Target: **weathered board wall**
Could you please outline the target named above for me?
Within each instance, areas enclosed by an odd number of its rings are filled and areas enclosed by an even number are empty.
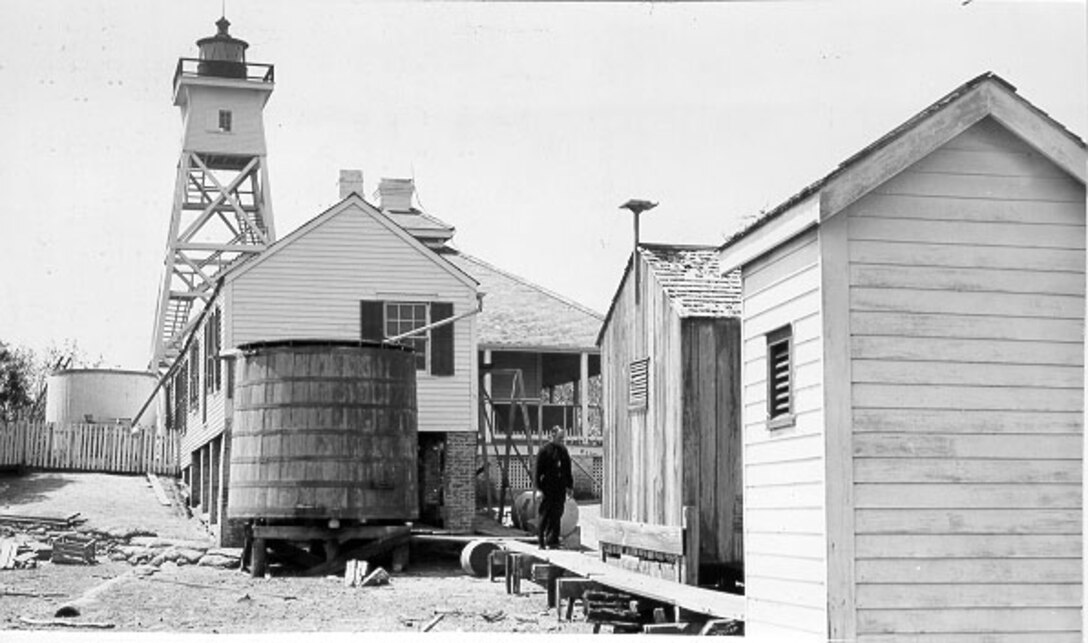
[[[603,518],[676,526],[682,525],[682,423],[681,320],[670,306],[666,295],[644,262],[640,268],[639,303],[636,307],[633,273],[629,271],[617,294],[611,317],[602,337],[602,384],[604,464],[601,514]],[[631,361],[649,358],[646,407],[642,410],[629,411],[629,373]]]
[[[813,228],[743,267],[743,395],[744,537],[747,610],[746,634],[753,637],[770,636],[785,640],[827,637],[827,539],[825,515],[825,475],[822,372],[821,282],[818,234]],[[767,334],[789,324],[792,328],[793,425],[769,430],[767,419]]]
[[[1081,555],[1085,188],[994,121],[986,118],[849,207],[849,313],[852,384],[856,607],[858,640],[932,640],[977,640],[984,632],[998,640],[1081,641]]]
[[[681,324],[683,432],[682,439],[682,504],[697,507],[699,512],[701,556],[703,560],[743,565],[740,406],[740,322],[738,318],[684,318]]]
[[[635,306],[633,274],[629,273],[621,286],[601,343],[605,453],[601,513],[604,518],[666,526],[682,526],[683,506],[690,505],[699,509],[700,551],[702,563],[742,563],[739,506],[740,502],[739,369],[739,321],[735,319],[681,318],[646,263],[641,264],[639,304]],[[649,358],[646,406],[640,410],[629,409],[629,378],[631,361]]]

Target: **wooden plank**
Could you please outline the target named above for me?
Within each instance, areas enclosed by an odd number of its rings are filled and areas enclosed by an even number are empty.
[[[1044,157],[1026,150],[961,149],[952,147],[950,141],[950,145],[935,151],[912,166],[910,171],[925,173],[966,174],[982,175],[994,177],[1031,177],[1062,178],[1069,181],[1068,175]]]
[[[1081,601],[1079,587],[1075,584],[1035,584],[1031,585],[1009,584],[974,585],[970,584],[874,585],[863,584],[858,587],[857,599],[859,609],[928,609],[961,608],[1028,608],[1039,607],[1060,608],[1079,607]]]
[[[745,578],[745,590],[747,596],[760,597],[769,597],[787,604],[820,609],[824,608],[827,602],[825,586],[820,582],[812,582],[766,578],[748,574]]]
[[[1081,483],[1080,460],[1063,460],[1041,461],[1027,459],[1023,460],[964,460],[919,458],[913,459],[864,458],[855,460],[855,483],[1001,483],[1014,482],[1018,484],[1039,483]]]
[[[981,639],[977,633],[936,633],[914,634],[898,633],[896,634],[863,634],[858,637],[858,643],[977,643]],[[988,643],[1037,643],[1044,640],[1048,643],[1083,643],[1083,639],[1079,631],[1061,632],[1048,631],[1044,632],[988,633],[984,640]]]
[[[1005,534],[991,534],[981,538],[973,534],[904,535],[900,534],[857,534],[855,543],[858,558],[1050,558],[1078,559],[1081,554],[1081,538],[1076,535]]]
[[[777,625],[784,625],[793,629],[818,635],[822,638],[826,638],[826,632],[828,615],[826,608],[816,608],[790,604],[773,600],[749,597],[747,605],[749,618]],[[784,640],[803,640],[796,637]],[[746,631],[746,638],[752,636]],[[824,593],[821,587],[819,593]]]
[[[826,555],[826,540],[822,534],[770,533],[756,531],[746,524],[746,535],[750,538],[746,548],[746,554],[779,555],[786,553],[792,556],[808,559],[818,559]],[[747,567],[746,575],[751,576],[753,572]]]
[[[1083,424],[1083,417],[1081,412],[1052,412],[936,410],[854,409],[854,433],[870,432],[967,433],[1001,434],[1006,433],[1059,434],[1078,434]]]
[[[852,374],[854,383],[923,384],[1028,387],[1059,389],[1082,389],[1084,382],[1084,372],[1081,366],[1046,366],[1008,364],[998,368],[944,361],[918,361],[904,362],[877,360],[854,360]]]
[[[898,337],[873,337],[855,336],[851,343],[851,357],[857,359],[907,360],[929,361],[944,360],[955,362],[986,364],[1013,364],[1082,366],[1083,356],[1077,344],[1062,344],[1050,342]]]
[[[1050,160],[1084,184],[1088,173],[1088,165],[1085,161],[1085,151],[1083,145],[1073,136],[1063,131],[1041,117],[1038,112],[1016,96],[1003,91],[990,89],[988,92],[995,119],[1015,134],[1031,144],[1032,148],[1040,152]]]
[[[1037,318],[1081,319],[1084,297],[1045,294],[957,292],[875,288],[859,287],[851,288],[851,311],[882,311],[902,313],[934,313],[988,315]]]
[[[875,189],[874,193],[885,195],[899,195],[923,197],[931,196],[981,200],[992,202],[1012,201],[1084,203],[1084,188],[1067,176],[998,176],[986,174],[919,172],[912,168],[901,173]]]
[[[1085,283],[1084,273],[1067,272],[995,269],[971,267],[935,267],[920,265],[911,266],[903,265],[891,266],[854,263],[850,268],[849,277],[850,285],[874,288],[932,290],[950,290],[958,292],[1017,293],[1046,293],[1062,295],[1083,295]]]
[[[961,410],[968,409],[991,410],[1045,411],[1073,412],[1083,408],[1083,389],[1057,389],[995,386],[878,384],[858,383],[853,386],[853,402],[856,408],[919,408]]]
[[[683,555],[683,529],[679,526],[666,526],[635,522],[606,519],[600,518],[596,522],[597,537],[600,542],[635,548],[658,551],[675,555]]]
[[[908,484],[870,483],[855,485],[855,506],[860,509],[898,508],[903,509],[941,508],[1010,509],[1079,509],[1082,505],[1082,496],[1080,484],[972,484],[962,483],[953,485],[937,484]]]
[[[975,434],[949,435],[913,433],[909,434],[867,433],[855,437],[853,444],[853,454],[858,457],[948,458],[1066,460],[1079,459],[1080,439],[1074,435],[997,434],[993,435]],[[955,387],[956,391],[967,387]]]
[[[852,262],[907,266],[968,267],[1014,270],[1020,269],[1027,270],[1084,273],[1083,252],[1079,249],[1048,248],[1044,251],[1034,248],[1027,248],[1003,246],[978,246],[967,244],[902,242],[895,240],[853,240],[850,245],[850,258]],[[1075,208],[1070,204],[1059,204],[1064,208]]]
[[[171,500],[167,497],[163,488],[158,478],[154,473],[149,471],[146,475],[154,493],[161,505],[165,506],[169,506],[172,504]]]
[[[1004,246],[1034,248],[1085,249],[1084,226],[1068,225],[1032,225],[969,221],[919,221],[907,219],[858,218],[850,218],[850,238],[861,240],[911,242],[935,244],[946,243],[979,246]]]
[[[751,465],[800,460],[823,456],[824,452],[823,436],[812,433],[789,436],[784,436],[774,439],[746,445],[744,452],[745,461]]]
[[[810,459],[780,463],[772,463],[753,465],[745,464],[745,488],[769,485],[779,485],[799,483],[824,482],[824,463],[822,458],[812,458]]]
[[[810,482],[788,485],[766,486],[753,487],[747,490],[744,500],[745,506],[749,509],[786,509],[819,507],[823,505],[824,493],[824,488],[821,482]]]
[[[1079,535],[1081,518],[1079,510],[1045,509],[965,509],[857,509],[855,518],[857,533],[880,534],[1057,534]]]
[[[1070,631],[1079,627],[1080,617],[1080,608],[1031,608],[1021,607],[1016,609],[1000,608],[939,609],[925,610],[858,610],[858,631],[866,633],[910,633],[953,632],[976,633],[1029,631],[1033,632]]]
[[[755,554],[749,551],[745,564],[745,573],[762,577],[822,583],[826,581],[826,553],[815,559],[805,558],[788,554]]]
[[[745,519],[750,531],[760,533],[788,533],[817,535],[825,533],[826,527],[826,519],[823,498],[819,496],[813,496],[808,501],[816,505],[800,508],[776,509],[762,509],[749,506],[745,515]]]
[[[1063,559],[996,559],[907,559],[885,560],[858,560],[856,566],[858,583],[899,583],[903,584],[960,583],[984,584],[991,583],[1052,584],[1079,583],[1081,576],[1080,566]]]
[[[793,242],[783,245],[746,267],[742,277],[745,296],[753,295],[794,276],[817,264],[819,259],[819,253],[815,235],[806,235]]]
[[[773,286],[758,292],[745,291],[743,299],[744,318],[746,323],[749,318],[753,318],[770,313],[784,304],[791,301],[803,299],[807,295],[820,290],[820,273],[818,264],[812,264],[797,272],[772,284]]]

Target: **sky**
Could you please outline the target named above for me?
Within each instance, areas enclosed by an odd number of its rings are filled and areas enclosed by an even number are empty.
[[[603,313],[607,310],[633,242],[631,216],[617,206],[634,197],[661,203],[642,218],[642,241],[718,245],[748,217],[776,205],[955,87],[987,70],[1001,75],[1029,100],[1082,137],[1088,135],[1088,20],[1085,2],[914,1],[908,2],[481,3],[227,0],[232,34],[249,42],[248,61],[275,64],[276,86],[264,112],[276,233],[284,236],[337,201],[339,169],[362,169],[368,194],[382,177],[413,177],[422,209],[455,226],[457,248]],[[116,368],[147,367],[182,129],[170,94],[176,59],[197,56],[196,39],[213,34],[222,0],[0,0],[0,340],[38,350],[69,340]]]

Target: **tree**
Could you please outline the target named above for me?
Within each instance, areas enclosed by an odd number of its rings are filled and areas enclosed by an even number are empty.
[[[0,423],[20,419],[31,419],[34,409],[37,390],[34,385],[37,377],[33,353],[28,349],[14,347],[0,340]]]

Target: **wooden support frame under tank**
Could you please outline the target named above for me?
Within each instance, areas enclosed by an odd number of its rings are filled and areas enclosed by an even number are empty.
[[[409,559],[408,541],[411,535],[411,527],[407,525],[365,525],[340,528],[294,525],[253,525],[247,527],[246,542],[243,551],[243,561],[248,565],[251,576],[256,577],[264,576],[268,570],[268,554],[270,547],[295,564],[304,568],[298,572],[304,576],[315,576],[339,573],[350,559],[366,559],[393,551],[392,571],[399,571],[408,565]],[[321,541],[325,546],[325,557],[320,557],[290,544],[299,541]],[[349,543],[360,543],[352,547],[343,547]]]

